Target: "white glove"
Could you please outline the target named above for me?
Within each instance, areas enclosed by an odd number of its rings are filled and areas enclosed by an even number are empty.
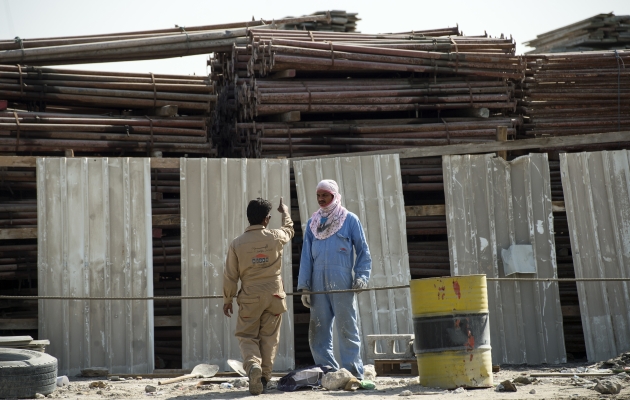
[[[310,295],[311,294],[301,295],[301,300],[304,306],[310,309],[311,308],[311,304]]]
[[[352,288],[353,289],[366,289],[368,286],[368,282],[361,278],[356,278],[353,283]]]

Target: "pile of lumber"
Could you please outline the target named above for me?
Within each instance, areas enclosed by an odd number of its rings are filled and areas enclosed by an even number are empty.
[[[603,50],[618,50],[630,48],[630,15],[616,16],[612,13],[600,14],[593,17],[539,35],[534,39],[524,43],[524,45],[535,48],[526,54],[569,52]]]
[[[555,53],[527,56],[526,79],[517,86],[516,95],[519,99],[517,111],[523,115],[524,121],[522,134],[528,136],[546,136],[569,135],[622,131],[630,129],[630,67],[630,50],[623,51],[601,51],[581,53]]]

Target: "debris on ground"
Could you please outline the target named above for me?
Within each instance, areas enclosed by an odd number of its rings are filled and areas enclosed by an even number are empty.
[[[449,390],[432,387],[421,386],[417,377],[408,376],[386,377],[379,377],[376,382],[367,380],[360,381],[361,388],[354,392],[344,392],[344,396],[356,396],[371,395],[381,398],[400,396],[412,399],[446,398],[473,400],[499,399],[512,397],[520,399],[540,400],[545,399],[583,400],[587,399],[630,398],[630,375],[625,372],[606,376],[576,376],[578,368],[588,368],[594,371],[598,370],[597,366],[582,364],[568,364],[535,368],[524,368],[520,366],[505,366],[502,371],[494,375],[496,387],[492,388],[469,390],[464,387]],[[67,386],[59,387],[46,398],[75,400],[132,399],[153,397],[163,399],[179,399],[211,398],[223,400],[248,397],[248,379],[236,376],[214,380],[198,380],[174,384],[163,388],[157,385],[158,379],[145,376],[143,381],[125,377],[125,382],[110,382],[102,378],[76,378]],[[335,393],[318,386],[298,392],[299,397],[304,400],[325,400]],[[275,377],[268,383],[267,392],[272,395],[279,379]],[[559,373],[562,369],[573,371],[568,375],[537,376],[543,373]],[[358,384],[342,372],[356,388]],[[510,389],[519,391],[511,395]],[[371,389],[369,393],[363,389]],[[496,391],[501,393],[490,393]]]
[[[360,382],[357,378],[353,377],[345,384],[344,389],[346,391],[355,391],[361,387],[361,383]]]
[[[594,388],[594,390],[602,394],[619,394],[621,390],[622,386],[616,379],[612,378],[613,379],[607,379],[599,381]]]
[[[56,385],[57,387],[61,387],[69,385],[69,380],[67,376],[63,375],[64,376],[58,376],[56,379]]]
[[[602,362],[598,364],[599,368],[605,369],[609,369],[621,371],[630,371],[630,352],[625,352],[627,353],[623,353],[616,357]]]
[[[516,392],[517,390],[516,386],[509,380],[506,380],[502,382],[497,386],[496,391],[503,392]]]
[[[248,387],[249,384],[247,379],[237,379],[231,382],[234,388],[239,388]]]
[[[369,365],[364,365],[364,380],[374,381],[375,380],[377,376],[375,368],[375,366],[371,364],[367,364]]]
[[[520,376],[514,379],[513,378],[513,383],[517,384],[526,385],[532,384],[535,380],[535,378],[533,379],[529,378],[525,376]]]
[[[323,376],[321,380],[321,383],[324,388],[328,390],[338,390],[344,388],[347,383],[354,377],[347,369],[343,368],[334,372],[330,372]]]
[[[89,388],[106,388],[107,386],[107,384],[103,381],[95,381],[90,383]]]
[[[210,384],[205,384],[199,385],[199,383],[196,387],[197,389],[202,390],[212,390],[216,387],[214,385]]]

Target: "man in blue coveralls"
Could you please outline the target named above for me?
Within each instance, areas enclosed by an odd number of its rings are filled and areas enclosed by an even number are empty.
[[[317,187],[317,199],[320,207],[307,222],[301,258],[297,290],[310,291],[325,291],[347,289],[365,289],[368,285],[371,269],[371,258],[363,229],[358,217],[341,205],[341,196],[336,182],[332,180],[322,180]],[[362,380],[364,371],[360,353],[361,341],[358,328],[357,313],[357,304],[354,292],[345,293],[302,295],[302,303],[310,309],[309,343],[315,363],[330,367],[334,370],[341,368],[333,356],[332,325],[335,320],[339,341],[340,364],[357,378]]]

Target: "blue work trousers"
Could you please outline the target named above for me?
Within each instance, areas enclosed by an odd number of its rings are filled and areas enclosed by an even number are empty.
[[[364,371],[360,353],[361,341],[358,329],[357,310],[357,303],[354,293],[337,293],[333,294],[319,294],[311,295],[311,301],[309,335],[310,348],[316,364],[332,367],[334,371],[340,368],[334,356],[333,349],[333,321],[337,332],[341,367],[346,369],[359,379],[363,378]],[[312,274],[312,291],[324,291],[346,289],[351,289],[352,283],[352,270],[338,266],[328,267],[314,267]]]

